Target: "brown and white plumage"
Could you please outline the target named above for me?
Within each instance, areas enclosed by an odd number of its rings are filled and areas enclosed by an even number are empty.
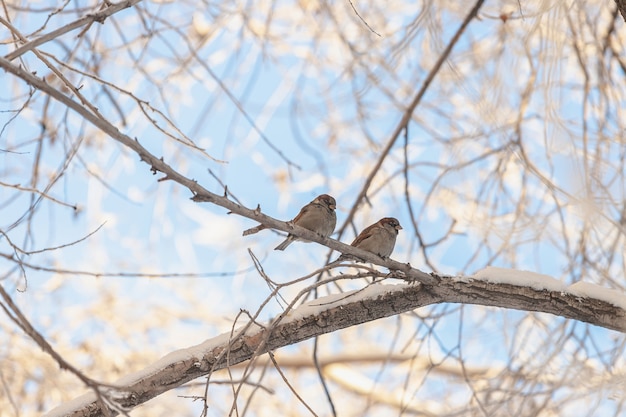
[[[350,245],[373,253],[383,258],[388,258],[393,251],[398,233],[402,228],[396,218],[386,217],[369,226],[360,233]],[[336,261],[340,261],[354,258],[349,255],[342,255]]]
[[[327,194],[321,194],[312,201],[303,207],[295,218],[290,222],[312,231],[323,237],[328,237],[334,230],[336,223],[336,202],[334,198]],[[274,249],[277,250],[283,250],[295,240],[300,239],[290,233],[285,240]],[[243,236],[259,232],[267,227],[264,225],[259,225],[243,232]]]
[[[303,207],[298,214],[292,221],[292,223],[317,233],[323,237],[327,237],[333,232],[336,225],[336,212],[335,214],[336,202],[332,196],[326,194],[322,194],[314,199],[313,201]],[[300,239],[294,235],[290,234],[285,240],[274,249],[277,250],[283,250],[294,241]]]

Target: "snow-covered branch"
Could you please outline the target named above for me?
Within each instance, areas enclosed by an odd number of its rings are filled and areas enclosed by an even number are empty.
[[[341,329],[438,303],[465,303],[547,313],[588,323],[626,333],[626,298],[619,292],[588,284],[568,287],[550,277],[523,271],[514,271],[497,268],[489,268],[473,277],[438,277],[439,283],[434,286],[404,283],[395,285],[373,284],[364,289],[316,299],[279,317],[263,326],[252,324],[208,340],[201,344],[171,353],[144,370],[126,377],[115,383],[119,390],[108,390],[103,393],[110,399],[114,399],[120,409],[129,410],[162,393],[194,379],[242,362],[276,349]],[[94,394],[90,393],[51,411],[46,417],[73,416],[106,416]]]

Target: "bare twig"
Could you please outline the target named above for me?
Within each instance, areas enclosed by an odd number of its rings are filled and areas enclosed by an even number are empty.
[[[363,18],[359,13],[355,7],[352,1],[353,0],[348,0],[348,2],[356,15],[365,25],[370,31],[380,37],[382,36],[372,28]]]
[[[87,15],[69,24],[55,30],[34,40],[30,41],[8,54],[4,57],[6,60],[11,61],[22,55],[26,52],[34,49],[41,45],[57,38],[64,34],[86,25],[92,24],[94,22],[102,23],[110,16],[120,11],[133,6],[142,0],[125,0],[118,3],[109,5],[109,7]]]
[[[380,152],[380,156],[367,177],[361,190],[352,206],[350,211],[343,224],[340,228],[338,234],[340,238],[343,233],[352,220],[362,201],[366,199],[367,193],[374,178],[378,173],[381,167],[403,130],[406,129],[416,108],[444,63],[448,58],[452,50],[469,24],[477,15],[485,0],[478,0],[465,18],[431,70],[424,81],[422,85],[405,111],[400,121],[391,135],[385,146]]]

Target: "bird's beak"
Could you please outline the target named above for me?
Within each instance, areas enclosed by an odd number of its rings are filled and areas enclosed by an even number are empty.
[[[336,208],[336,205],[331,204],[331,205],[328,206],[333,210],[337,209]]]
[[[397,230],[399,230],[397,231],[404,229],[399,225],[398,225],[394,228]]]

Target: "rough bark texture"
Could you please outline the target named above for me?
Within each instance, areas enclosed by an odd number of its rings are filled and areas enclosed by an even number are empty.
[[[389,286],[390,290],[377,298],[361,299],[339,305],[330,303],[327,309],[318,314],[294,320],[280,318],[265,327],[247,331],[245,335],[218,346],[200,356],[169,364],[123,389],[108,393],[109,398],[116,398],[120,407],[129,410],[168,390],[227,366],[237,364],[264,353],[320,335],[381,318],[395,315],[429,305],[443,302],[473,304],[547,313],[592,324],[621,332],[626,332],[626,311],[602,300],[584,298],[558,291],[538,290],[528,287],[505,284],[496,284],[475,280],[464,282],[448,277],[434,277],[439,283],[433,286],[419,284],[399,286]],[[73,416],[105,416],[103,409],[95,399],[88,405],[67,414]],[[116,416],[114,410],[109,411]]]

